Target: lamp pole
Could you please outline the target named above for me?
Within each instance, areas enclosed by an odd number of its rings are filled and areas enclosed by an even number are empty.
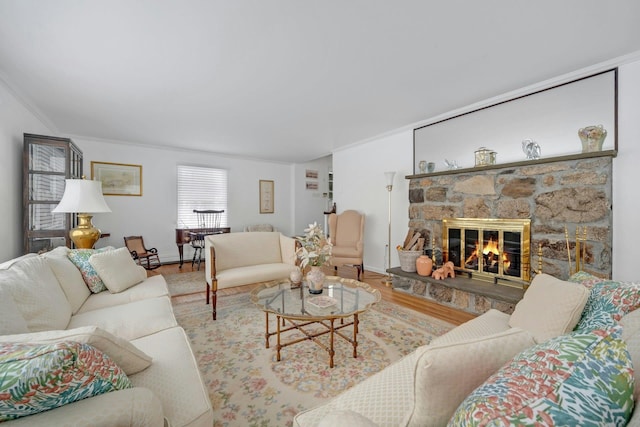
[[[388,229],[387,262],[387,270],[391,269],[390,268],[391,246],[391,194],[393,186],[393,182],[395,174],[395,172],[385,172],[386,181],[387,183],[386,188],[388,192]],[[391,275],[388,271],[386,277],[382,281],[382,283],[389,287],[392,286],[392,279]]]

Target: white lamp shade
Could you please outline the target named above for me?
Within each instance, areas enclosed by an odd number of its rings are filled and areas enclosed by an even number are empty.
[[[66,184],[63,196],[60,202],[52,211],[54,213],[95,213],[112,212],[106,203],[102,192],[102,183],[99,181],[80,179],[66,179]]]
[[[391,171],[383,173],[385,174],[385,175],[387,186],[392,186],[393,184],[394,177],[396,173],[397,172]]]

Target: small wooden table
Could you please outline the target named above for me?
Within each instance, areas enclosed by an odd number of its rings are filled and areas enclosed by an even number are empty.
[[[201,228],[176,228],[176,244],[178,248],[180,264],[179,262],[179,268],[182,268],[183,262],[183,245],[190,243],[191,239],[189,233],[193,232],[198,233],[207,233],[211,234],[224,233],[230,233],[230,227],[224,227],[220,228],[211,229]]]
[[[357,358],[357,337],[359,320],[358,315],[364,312],[381,299],[381,293],[364,282],[327,275],[322,295],[311,295],[305,282],[294,288],[288,279],[270,282],[260,285],[251,292],[251,301],[265,312],[265,329],[266,349],[270,346],[270,337],[276,335],[277,362],[281,360],[281,348],[307,340],[311,340],[329,353],[329,367],[334,368],[334,337],[337,335],[353,345],[353,357]],[[303,336],[283,343],[282,333],[296,330],[302,332]],[[276,316],[276,332],[269,332],[269,314]],[[353,333],[351,338],[340,330],[353,325]],[[309,330],[308,326],[318,324],[324,326],[319,330]],[[329,333],[329,338],[326,344],[317,338]]]

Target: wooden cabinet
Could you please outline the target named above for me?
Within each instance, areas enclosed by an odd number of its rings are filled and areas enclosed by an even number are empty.
[[[65,189],[65,178],[81,178],[83,169],[83,157],[81,151],[70,139],[30,134],[24,134],[23,159],[23,217],[24,249],[25,253],[46,251],[58,246],[66,246],[71,247],[71,241],[68,234],[70,229],[75,226],[75,214],[55,214],[51,212],[61,199]]]

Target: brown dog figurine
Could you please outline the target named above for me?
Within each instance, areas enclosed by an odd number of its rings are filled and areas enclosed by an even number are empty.
[[[455,275],[454,266],[453,262],[449,261],[449,262],[445,263],[442,267],[436,270],[432,273],[432,277],[438,280],[442,280],[448,277],[455,278]]]

